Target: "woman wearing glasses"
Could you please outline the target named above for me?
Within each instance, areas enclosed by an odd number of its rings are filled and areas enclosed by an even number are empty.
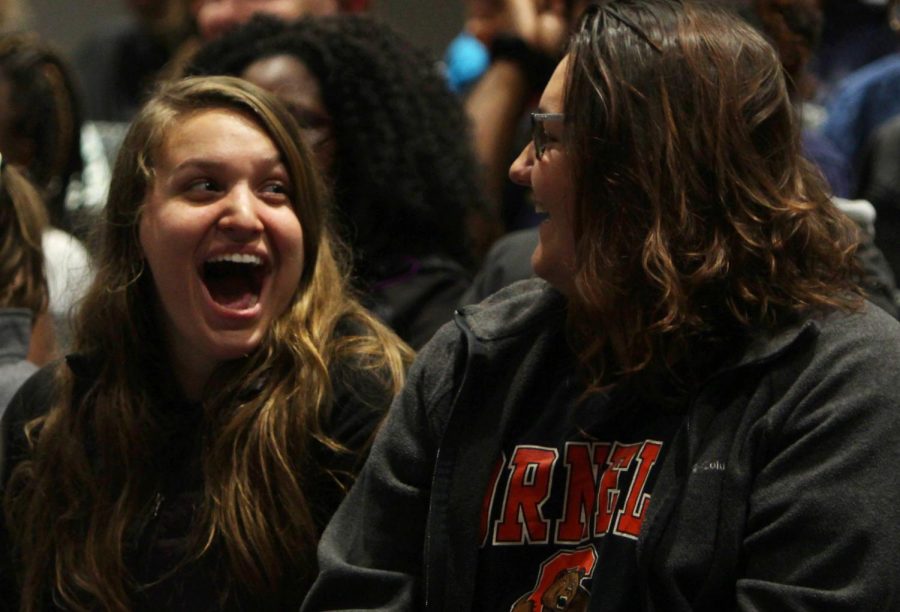
[[[897,608],[896,551],[900,545],[898,473],[900,325],[863,301],[852,280],[855,228],[834,207],[799,152],[797,129],[777,56],[760,35],[728,13],[676,0],[616,0],[589,10],[541,98],[534,138],[509,170],[513,179],[531,186],[544,218],[532,263],[540,279],[516,284],[477,306],[467,307],[422,352],[377,439],[357,484],[326,530],[319,548],[320,573],[304,609],[575,610],[878,609]]]

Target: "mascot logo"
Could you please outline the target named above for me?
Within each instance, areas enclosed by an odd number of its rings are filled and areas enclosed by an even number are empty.
[[[572,551],[561,551],[543,563],[534,589],[517,600],[509,612],[571,611],[579,612],[588,610],[590,594],[582,585],[583,579],[591,577],[597,562],[597,554],[592,546]]]

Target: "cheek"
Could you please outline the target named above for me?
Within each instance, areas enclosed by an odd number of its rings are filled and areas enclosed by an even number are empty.
[[[296,275],[297,282],[303,269],[303,247],[304,235],[301,223],[295,213],[290,208],[286,208],[273,211],[268,223],[272,240],[281,260],[283,268],[292,276]]]

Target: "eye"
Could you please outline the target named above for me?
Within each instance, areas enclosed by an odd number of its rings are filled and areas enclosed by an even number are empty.
[[[288,184],[280,180],[273,180],[266,183],[261,187],[260,191],[267,199],[279,202],[284,201],[290,201],[290,188]]]
[[[190,181],[187,185],[185,190],[188,192],[198,193],[209,192],[216,192],[220,190],[218,184],[212,180],[203,178]]]
[[[543,138],[545,143],[556,143],[560,142],[560,137],[552,131],[545,127],[543,131]]]

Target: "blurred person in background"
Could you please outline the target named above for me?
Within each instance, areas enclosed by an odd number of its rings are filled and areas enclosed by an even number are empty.
[[[469,286],[474,236],[487,212],[463,107],[450,91],[431,57],[390,27],[360,14],[306,18],[290,24],[265,15],[209,44],[196,56],[191,71],[197,74],[234,74],[276,93],[289,105],[311,146],[334,194],[339,234],[352,251],[355,284],[365,303],[414,348],[420,348],[442,324],[450,320],[463,291]]]
[[[90,257],[80,238],[88,238],[90,217],[81,217],[82,176],[81,135],[82,118],[80,97],[71,69],[59,53],[33,33],[0,33],[0,148],[5,162],[18,168],[38,190],[48,212],[49,225],[43,234],[43,247],[49,293],[49,309],[54,321],[57,340],[61,350],[66,350],[71,335],[69,311],[83,293],[91,277]]]
[[[47,222],[45,209],[38,193],[15,168],[4,163],[0,155],[0,416],[19,386],[47,360],[40,357],[53,353],[53,326],[48,324],[47,307],[47,291],[41,242],[41,237]]]
[[[188,0],[124,0],[129,15],[103,25],[89,35],[76,52],[74,64],[82,87],[86,120],[97,122],[128,122],[152,91],[157,81],[176,52],[194,31]]]
[[[507,168],[525,137],[523,126],[527,121],[527,111],[533,108],[552,71],[562,54],[571,29],[590,0],[467,0],[468,19],[467,25],[487,49],[490,60],[484,72],[465,94],[465,106],[473,125],[473,137],[478,158],[484,169],[486,190],[497,224],[495,239],[506,232],[535,225],[538,220],[531,212],[531,206],[521,188],[507,181]]]
[[[0,0],[0,32],[15,31],[23,28],[29,20],[30,16],[29,6],[27,0]]]
[[[897,47],[900,42],[898,31],[889,31],[895,45],[893,52],[881,54],[877,59],[862,65],[839,80],[825,100],[826,117],[821,128],[824,135],[829,138],[848,159],[854,172],[854,192],[858,187],[858,180],[863,162],[873,135],[878,128],[900,114],[900,51]],[[900,30],[900,20],[896,19],[897,0],[889,0],[887,14],[882,6],[879,15],[881,23],[885,29],[891,24]],[[867,38],[854,39],[854,44],[864,42]]]
[[[344,12],[353,13],[365,11],[369,7],[370,0],[191,0],[193,13],[201,36],[206,40],[211,40],[246,22],[255,14],[265,14],[274,16],[286,21],[291,21],[306,15],[332,15]]]

